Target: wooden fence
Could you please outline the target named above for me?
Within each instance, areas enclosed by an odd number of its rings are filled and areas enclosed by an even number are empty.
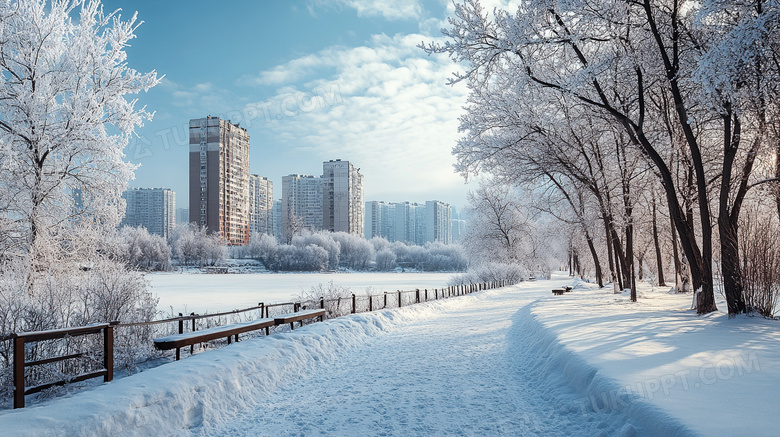
[[[0,341],[13,341],[13,362],[14,408],[24,408],[24,395],[36,393],[54,386],[103,376],[105,383],[112,380],[116,344],[115,336],[120,336],[128,330],[156,328],[153,337],[190,332],[263,317],[267,318],[282,314],[301,310],[319,308],[327,310],[327,319],[351,314],[381,310],[389,308],[400,308],[414,304],[454,297],[508,285],[505,280],[485,283],[469,284],[430,289],[401,290],[379,294],[359,295],[327,299],[323,297],[312,300],[267,304],[261,302],[257,306],[225,312],[199,315],[193,313],[176,317],[146,322],[124,323],[113,322],[73,328],[15,334],[0,337]],[[65,339],[102,332],[102,369],[68,377],[59,381],[42,383],[25,389],[25,368],[85,357],[86,352],[79,352],[25,362],[25,345],[50,340]],[[280,327],[265,327],[265,335],[269,335],[271,330]],[[180,359],[180,351],[176,349],[176,359]],[[194,354],[194,346],[190,346],[190,355]]]

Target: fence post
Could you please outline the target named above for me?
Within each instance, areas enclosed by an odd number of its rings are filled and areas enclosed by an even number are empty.
[[[196,323],[195,314],[194,312],[190,314],[192,317],[192,332],[194,332],[198,329],[196,329]],[[191,345],[190,348],[190,353],[191,355],[194,354],[194,345]]]
[[[434,289],[435,296],[435,300],[438,300],[438,289]]]
[[[262,319],[264,316],[265,307],[264,302],[260,302],[258,305],[260,308],[260,318]],[[266,326],[265,330],[265,334],[268,335],[268,329]]]
[[[182,313],[179,313],[178,329],[178,333],[181,334],[183,333],[183,328],[184,322]],[[177,361],[180,359],[180,348],[176,348],[175,357]]]
[[[424,293],[425,301],[426,303],[428,300],[428,291],[426,288]]]
[[[352,297],[352,314],[355,314],[356,312],[356,296],[353,292]]]
[[[384,292],[384,302],[383,309],[387,307],[387,292]]]
[[[402,295],[400,290],[398,290],[398,307],[401,308],[402,306]]]
[[[24,408],[25,404],[25,386],[24,382],[25,346],[24,348],[25,340],[23,337],[16,337],[14,340],[14,365],[13,369],[14,385],[14,409],[20,408]]]
[[[420,290],[418,289],[416,289],[416,303],[420,303]]]
[[[110,323],[104,330],[104,367],[106,370],[106,375],[104,375],[104,382],[110,382],[113,378],[113,347],[114,339],[113,335],[114,325],[120,323],[117,321]]]
[[[373,310],[373,303],[372,305],[373,300],[373,296],[369,294],[368,299],[369,297],[369,312],[372,312]]]
[[[325,309],[325,304],[324,297],[320,297],[320,309]],[[324,321],[324,319],[325,315],[320,316],[320,322]],[[266,329],[268,329],[267,327]]]

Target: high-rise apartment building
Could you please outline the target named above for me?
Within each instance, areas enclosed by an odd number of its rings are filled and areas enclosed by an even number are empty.
[[[363,178],[358,169],[349,162],[338,159],[323,163],[323,174],[322,179],[323,189],[322,212],[322,223],[323,229],[335,232],[345,232],[364,236],[363,189]]]
[[[467,224],[466,220],[458,219],[451,219],[452,239],[452,243],[461,243],[465,237],[466,233],[466,228]]]
[[[249,186],[250,196],[249,194],[250,204],[250,234],[273,234],[273,218],[272,214],[273,204],[273,182],[264,177],[256,175],[250,175]]]
[[[181,224],[184,225],[189,223],[189,209],[187,208],[176,208],[176,223],[177,225]]]
[[[365,202],[364,215],[364,234],[366,239],[370,239],[374,237],[382,237],[390,241],[394,241],[394,232],[395,226],[394,222],[395,218],[394,211],[395,211],[394,204],[387,203],[382,201],[370,201]]]
[[[425,242],[440,242],[446,244],[452,243],[451,220],[451,214],[450,205],[439,201],[426,201],[425,208]]]
[[[420,205],[410,202],[392,203],[394,210],[394,229],[391,235],[391,241],[398,241],[407,244],[416,244],[417,236],[417,209]]]
[[[232,245],[243,245],[249,242],[250,203],[249,194],[249,136],[246,130],[238,125],[216,117],[209,117],[189,120],[190,163],[190,200],[189,204],[190,220],[200,226],[204,226],[211,232],[218,232],[225,242]]]
[[[175,192],[169,189],[159,188],[133,188],[124,192],[122,196],[126,201],[126,210],[121,225],[134,227],[143,226],[149,233],[167,237],[175,226],[175,213],[176,209]]]
[[[365,238],[369,239],[375,236],[383,237],[392,242],[396,241],[408,244],[423,245],[427,242],[440,242],[449,244],[453,242],[451,211],[449,204],[437,201],[428,201],[424,204],[408,202],[390,203],[379,201],[370,201],[365,203]],[[460,227],[458,235],[460,236],[464,228]]]
[[[282,240],[282,199],[278,199],[273,202],[272,217],[273,217],[272,224],[273,234],[279,242]]]
[[[282,241],[289,242],[296,233],[304,229],[315,231],[323,230],[323,195],[322,178],[309,175],[292,174],[282,177],[281,226]]]

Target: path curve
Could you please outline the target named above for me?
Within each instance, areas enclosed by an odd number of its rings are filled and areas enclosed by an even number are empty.
[[[635,431],[618,412],[606,414],[582,410],[577,400],[582,396],[572,392],[564,378],[537,378],[544,362],[534,363],[515,338],[523,333],[513,329],[513,318],[522,308],[547,295],[551,286],[558,286],[554,280],[541,283],[527,283],[459,298],[460,304],[450,305],[426,318],[412,321],[368,340],[362,346],[345,351],[332,361],[317,367],[305,377],[281,386],[264,399],[259,399],[256,408],[242,413],[228,422],[214,426],[207,424],[191,430],[194,435],[222,436],[365,435],[394,436],[423,435],[518,435],[549,436],[572,435],[633,435]]]

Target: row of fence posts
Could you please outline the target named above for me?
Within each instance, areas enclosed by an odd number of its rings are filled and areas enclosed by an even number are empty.
[[[215,317],[260,309],[261,317],[269,317],[269,308],[293,304],[294,313],[301,310],[302,302],[267,305],[261,302],[257,307],[209,315],[197,315],[193,313],[187,316],[180,313],[178,318],[148,322],[124,323],[112,322],[81,327],[10,335],[1,339],[13,341],[13,350],[14,408],[23,408],[25,404],[24,395],[39,392],[51,387],[103,376],[105,383],[113,380],[113,331],[116,326],[138,326],[174,322],[178,322],[178,334],[184,333],[184,321],[192,320],[192,331],[197,331],[196,320],[202,318]],[[84,353],[73,354],[40,360],[25,362],[25,344],[45,340],[54,340],[68,337],[92,334],[103,332],[103,369],[64,380],[40,385],[25,389],[24,368],[82,357]],[[486,283],[462,285],[433,290],[435,300],[462,295],[507,285],[506,280]],[[428,302],[428,289],[424,289],[423,301],[419,289],[407,292],[415,292],[415,303]],[[355,314],[357,310],[356,294],[351,294],[351,314]],[[397,290],[398,309],[403,307],[402,290]],[[384,292],[382,309],[387,308],[389,292]],[[369,312],[374,311],[372,299],[378,295],[369,295]],[[321,309],[325,308],[326,300],[322,296],[318,301]],[[176,360],[180,359],[180,350],[176,348]],[[269,328],[265,327],[265,334],[270,335]],[[194,354],[194,344],[190,348],[190,353]]]

